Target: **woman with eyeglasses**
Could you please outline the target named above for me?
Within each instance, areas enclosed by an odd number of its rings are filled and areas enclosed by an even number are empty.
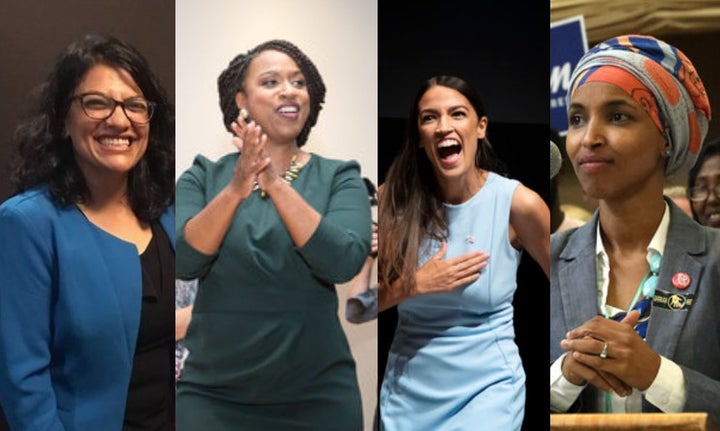
[[[12,430],[172,430],[174,417],[173,324],[174,312],[174,109],[142,55],[135,48],[110,36],[88,35],[65,48],[42,87],[34,111],[18,126],[15,136],[17,154],[12,168],[15,195],[0,206],[0,273],[4,274],[0,288],[0,400]]]
[[[692,213],[696,221],[703,225],[716,228],[720,228],[720,138],[716,138],[706,143],[700,152],[696,162],[689,172],[687,196],[690,201]]]
[[[598,210],[586,225],[551,235],[551,287],[550,390],[551,412],[596,413],[654,413],[707,412],[714,422],[720,423],[720,260],[720,231],[698,225],[663,193],[666,178],[692,165],[702,145],[711,115],[709,100],[696,68],[678,48],[647,35],[624,35],[606,40],[588,51],[580,60],[570,79],[566,150],[584,193],[598,200]]]

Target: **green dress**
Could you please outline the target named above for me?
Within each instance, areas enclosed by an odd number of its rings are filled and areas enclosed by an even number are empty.
[[[184,239],[183,228],[189,218],[193,217],[227,185],[232,177],[238,154],[230,154],[213,163],[201,155],[177,181],[177,234],[176,271],[179,279],[200,279],[191,322],[186,335],[186,346],[190,352],[177,388],[177,430],[309,430],[362,431],[361,400],[352,356],[337,315],[338,303],[334,284],[349,281],[360,269],[370,249],[371,216],[367,193],[357,162],[330,160],[313,154],[291,185],[323,216],[320,225],[302,249],[294,245],[270,198],[254,192],[239,207],[217,255],[205,255],[192,248]]]

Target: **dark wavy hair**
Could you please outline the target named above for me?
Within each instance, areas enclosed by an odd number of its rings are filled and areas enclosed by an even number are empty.
[[[13,138],[16,148],[11,170],[11,180],[18,193],[42,184],[47,184],[52,198],[64,206],[87,202],[89,190],[84,177],[75,160],[71,139],[65,135],[65,123],[75,90],[88,71],[94,66],[100,64],[127,71],[142,91],[145,98],[156,104],[149,126],[149,140],[147,150],[137,165],[132,168],[128,175],[128,199],[133,212],[141,221],[148,222],[156,219],[174,200],[174,166],[175,162],[174,143],[175,136],[174,109],[143,56],[133,47],[109,35],[89,34],[68,46],[60,55],[45,82],[40,86],[34,106],[25,120],[21,121],[14,134]]]
[[[697,177],[700,170],[707,159],[714,156],[720,156],[720,136],[711,140],[704,145],[699,153],[695,163],[688,173],[688,185],[687,189],[688,199],[689,199],[690,188],[694,187],[696,182]],[[699,219],[690,200],[693,219],[699,223]]]
[[[442,240],[446,238],[448,227],[440,188],[432,164],[424,150],[420,146],[420,135],[418,125],[420,99],[431,87],[442,86],[456,90],[468,100],[479,118],[486,115],[484,106],[478,92],[461,78],[450,76],[436,76],[424,82],[417,92],[412,104],[407,121],[406,138],[400,153],[393,161],[387,173],[379,203],[379,226],[383,240],[379,241],[379,278],[388,284],[398,279],[403,280],[403,286],[411,286],[414,282],[414,275],[417,268],[420,244],[427,237]],[[488,139],[479,139],[475,162],[477,168],[507,175],[504,164],[498,159]]]
[[[232,133],[231,124],[237,119],[239,112],[235,99],[237,93],[243,91],[243,84],[249,65],[256,56],[264,51],[271,50],[283,52],[296,62],[305,78],[310,99],[310,113],[304,126],[297,138],[297,146],[302,147],[306,142],[311,129],[316,123],[325,97],[326,89],[322,78],[313,62],[295,45],[285,40],[270,40],[259,45],[245,53],[236,56],[218,78],[218,89],[224,124],[227,130]]]

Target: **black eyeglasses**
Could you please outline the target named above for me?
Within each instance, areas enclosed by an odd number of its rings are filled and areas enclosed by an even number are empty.
[[[688,189],[688,196],[690,200],[697,202],[702,202],[708,199],[711,190],[714,194],[717,199],[720,199],[720,183],[711,189],[710,189],[705,186],[698,186],[692,187]]]
[[[129,98],[123,101],[118,101],[98,92],[89,92],[77,95],[72,98],[74,100],[79,100],[83,111],[88,117],[97,120],[105,120],[113,114],[117,106],[121,106],[124,113],[131,122],[138,124],[147,124],[152,117],[155,107],[155,103],[149,101],[142,97],[135,97]]]

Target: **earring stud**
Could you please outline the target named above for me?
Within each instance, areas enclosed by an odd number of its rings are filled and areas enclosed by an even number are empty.
[[[247,120],[249,117],[249,113],[245,108],[241,108],[239,111],[239,116],[245,120]]]

